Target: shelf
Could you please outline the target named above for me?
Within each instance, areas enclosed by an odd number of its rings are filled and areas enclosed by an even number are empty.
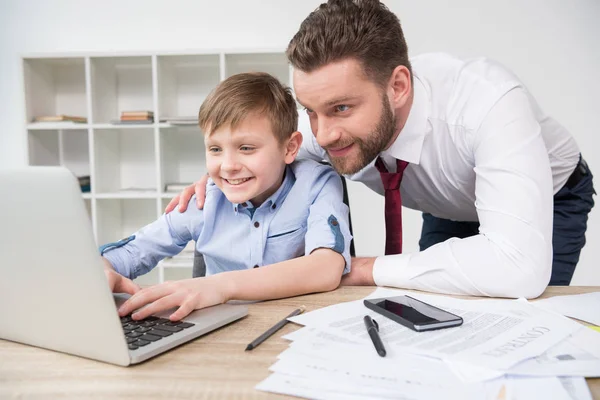
[[[69,130],[67,131],[59,132],[59,134],[61,145],[61,156],[61,165],[69,169],[74,175],[79,177],[84,176],[90,176],[90,168],[89,145],[88,134],[87,130]]]
[[[118,130],[125,129],[123,130],[134,129],[145,129],[152,128],[157,124],[151,123],[153,124],[119,124],[103,123],[101,124],[93,124],[92,127],[94,129],[114,130]]]
[[[161,171],[162,181],[159,187],[162,191],[167,183],[191,183],[196,181],[206,173],[206,157],[204,143],[204,137],[197,126],[182,126],[177,129],[161,130],[160,136],[161,158]]]
[[[199,108],[210,92],[226,77],[242,72],[261,71],[273,74],[286,85],[290,84],[290,69],[284,52],[269,51],[238,53],[217,50],[204,54],[145,53],[112,55],[108,54],[47,55],[22,59],[27,119],[24,132],[28,145],[30,165],[65,166],[77,176],[91,175],[92,193],[82,193],[82,197],[93,224],[97,243],[102,244],[122,239],[158,218],[166,206],[180,192],[164,192],[165,183],[193,183],[206,174],[204,137],[196,122],[189,124],[160,122],[161,118],[190,117],[197,119]],[[141,284],[149,285],[169,279],[191,278],[192,260],[188,265],[162,263],[152,272],[135,280]],[[154,111],[155,122],[148,124],[111,124],[119,119],[122,111]],[[88,117],[88,123],[58,122],[31,123],[32,117],[59,114]]]
[[[60,59],[48,58],[41,59],[25,59],[23,62],[25,85],[26,113],[27,121],[32,121],[33,117],[40,116],[50,116],[62,114],[87,117],[87,106],[85,64],[85,58],[64,58]]]
[[[152,65],[152,57],[134,56],[130,57],[96,57],[91,59],[92,91],[92,98],[94,121],[98,123],[107,123],[120,117],[122,111],[154,111],[153,100]]]
[[[80,123],[68,122],[36,122],[27,124],[27,129],[30,130],[83,130],[88,129],[89,125]]]
[[[129,236],[143,227],[157,219],[156,202],[150,199],[97,199],[97,239],[99,245],[117,241]]]
[[[154,135],[152,127],[143,129],[111,130],[98,129],[94,131],[94,139],[95,159],[97,164],[103,168],[96,168],[95,178],[92,182],[95,186],[94,192],[99,196],[103,194],[119,192],[126,190],[137,189],[143,191],[157,191],[157,184]]]
[[[45,130],[32,130],[28,132],[29,155],[30,165],[45,166],[64,166],[70,170],[77,176],[90,176],[89,140],[87,130],[69,130],[65,131]]]
[[[167,200],[164,204],[164,207],[162,208],[166,207],[166,206],[170,200],[171,199],[178,195],[181,192],[161,192],[160,194],[159,192],[159,197]],[[200,178],[199,176],[198,179]]]
[[[205,98],[220,82],[220,63],[218,54],[212,55],[158,56],[158,97],[160,113],[160,117],[197,116],[200,107]]]
[[[227,54],[225,57],[225,68],[227,77],[240,73],[247,72],[267,72],[278,78],[286,86],[290,86],[290,70],[287,58],[284,53],[253,53],[249,54]]]
[[[122,191],[111,193],[98,193],[94,195],[95,198],[100,199],[156,199],[160,195],[155,191],[141,191],[133,190],[131,191]]]
[[[36,166],[56,166],[60,165],[60,154],[58,132],[51,130],[45,131],[30,131],[28,134],[28,142],[29,164]]]

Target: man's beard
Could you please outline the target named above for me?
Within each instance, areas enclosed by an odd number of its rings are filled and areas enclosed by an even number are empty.
[[[344,175],[351,175],[357,173],[365,167],[379,155],[387,146],[394,135],[396,129],[394,116],[390,106],[385,96],[382,96],[382,115],[375,129],[369,134],[365,140],[357,138],[350,140],[346,144],[342,141],[335,143],[335,148],[343,148],[355,143],[358,147],[358,153],[357,157],[341,157],[335,158],[330,155],[331,164],[338,173]]]

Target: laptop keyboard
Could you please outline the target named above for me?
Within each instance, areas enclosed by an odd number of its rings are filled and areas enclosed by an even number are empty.
[[[134,350],[147,345],[153,342],[158,341],[165,337],[181,332],[185,329],[192,327],[193,323],[178,321],[171,321],[167,319],[150,316],[142,320],[133,320],[130,316],[126,316],[120,318],[129,349]]]

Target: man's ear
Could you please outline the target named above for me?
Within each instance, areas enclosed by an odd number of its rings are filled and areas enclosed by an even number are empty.
[[[404,106],[410,98],[412,90],[411,74],[407,67],[399,65],[393,71],[388,84],[388,93],[391,103],[391,107],[394,109],[398,109]]]
[[[285,164],[291,164],[295,159],[300,149],[303,139],[302,135],[299,131],[295,131],[297,132],[292,133],[291,137],[287,141],[285,147]]]

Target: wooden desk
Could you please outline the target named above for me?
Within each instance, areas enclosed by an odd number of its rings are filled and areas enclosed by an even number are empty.
[[[268,367],[276,361],[276,356],[286,348],[289,342],[280,337],[299,328],[296,324],[290,324],[250,353],[243,351],[246,345],[265,330],[300,305],[305,305],[308,311],[337,303],[359,299],[373,291],[374,287],[344,287],[333,292],[254,304],[249,305],[250,312],[248,317],[139,365],[125,368],[0,340],[0,398],[42,398],[80,398],[89,397],[104,398],[185,399],[228,398],[245,399],[284,398],[281,396],[257,391],[253,387],[269,375]],[[548,289],[542,297],[548,297],[559,294],[573,294],[600,291],[600,287],[554,287]],[[594,398],[600,400],[600,379],[589,379],[588,383]]]

